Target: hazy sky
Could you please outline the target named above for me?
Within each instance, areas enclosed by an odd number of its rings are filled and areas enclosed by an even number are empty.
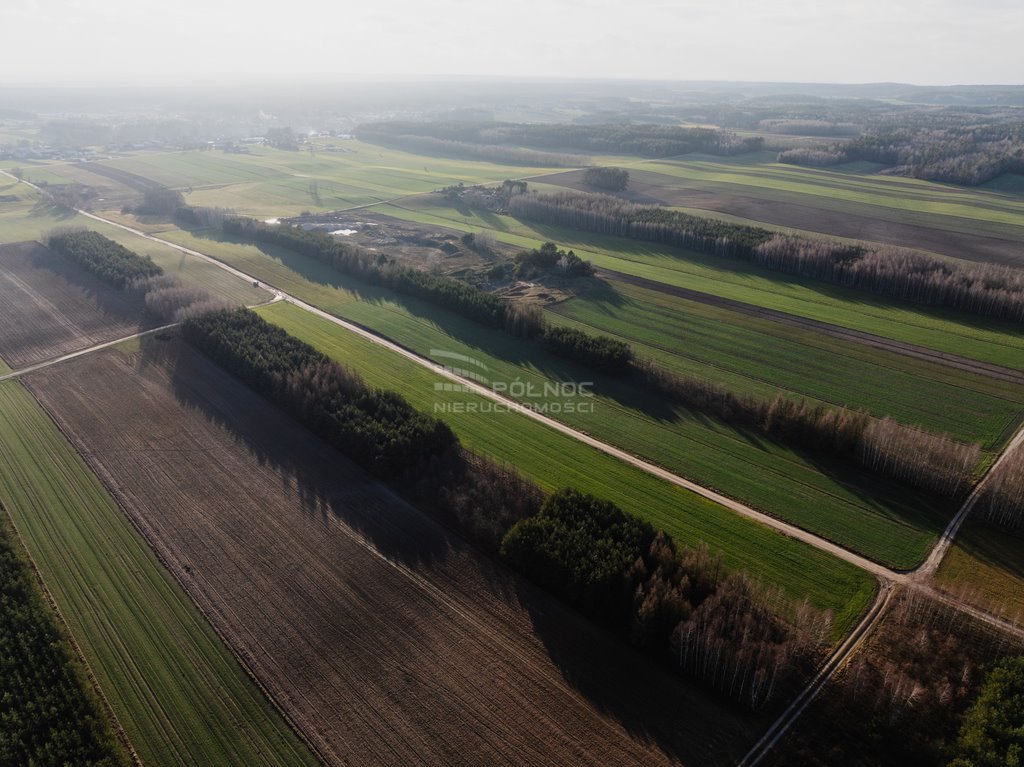
[[[271,3],[205,0],[0,0],[0,82],[81,80],[96,77],[125,81],[159,75],[185,80],[208,74],[444,74],[848,82],[896,81],[929,84],[1024,82],[1024,1],[1015,0],[865,0],[861,2],[710,0],[381,0],[360,3],[331,0]]]

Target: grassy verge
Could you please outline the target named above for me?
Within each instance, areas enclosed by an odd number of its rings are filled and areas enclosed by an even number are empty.
[[[313,765],[315,761],[256,687],[206,621],[160,563],[74,449],[19,382],[0,383],[0,493],[31,554],[143,763],[153,765],[239,764],[254,765]]]
[[[514,465],[548,490],[570,485],[616,502],[624,509],[651,521],[689,546],[703,541],[722,554],[727,566],[743,569],[785,589],[795,599],[809,598],[814,605],[835,611],[837,632],[846,632],[874,597],[875,582],[867,573],[810,547],[787,538],[558,433],[519,414],[504,412],[486,412],[486,400],[463,392],[434,391],[438,376],[333,324],[290,305],[280,304],[259,310],[262,315],[332,357],[359,370],[371,385],[397,390],[416,407],[434,413],[436,403],[463,403],[457,407],[480,409],[476,412],[435,414],[446,419],[469,448]]]

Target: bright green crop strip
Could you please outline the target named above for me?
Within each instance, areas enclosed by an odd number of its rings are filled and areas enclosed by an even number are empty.
[[[491,230],[497,240],[529,249],[552,239],[599,266],[675,286],[683,287],[938,350],[1024,371],[1024,335],[1015,326],[969,315],[941,311],[886,300],[861,291],[848,290],[811,280],[768,272],[744,262],[599,235],[593,235],[551,226],[535,226],[508,217],[470,212],[468,217],[431,199],[418,198],[401,206],[382,206],[378,211],[399,218],[465,231]]]
[[[248,676],[58,429],[18,381],[0,382],[0,496],[134,747],[146,765],[313,765],[317,763]]]
[[[450,423],[467,447],[513,465],[549,490],[571,485],[612,500],[631,513],[638,514],[690,546],[702,541],[722,554],[727,566],[744,569],[772,584],[780,585],[795,599],[809,598],[815,605],[835,611],[837,630],[846,632],[873,597],[875,586],[870,575],[829,555],[781,535],[688,492],[667,483],[517,413],[437,413]],[[402,393],[416,407],[434,413],[436,403],[462,402],[466,408],[486,402],[473,394],[435,391],[434,384],[441,380],[424,368],[328,322],[291,305],[279,304],[258,310],[265,317],[334,358],[359,370],[370,384]]]
[[[770,397],[780,390],[834,406],[845,405],[956,437],[964,442],[982,442],[988,449],[997,448],[1011,430],[1024,406],[1024,388],[976,374],[796,328],[623,283],[612,281],[608,287],[595,289],[551,308],[552,313],[588,330],[617,336],[633,345],[640,354],[653,357],[678,372],[718,381],[735,391]]]

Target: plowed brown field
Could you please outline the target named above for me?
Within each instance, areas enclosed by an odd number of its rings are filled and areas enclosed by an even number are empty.
[[[138,298],[127,295],[107,285],[62,256],[34,242],[0,246],[0,356],[13,368],[17,369],[139,332],[149,326],[143,320],[143,302]]]
[[[103,352],[30,374],[28,385],[118,497],[125,510],[240,657],[330,765],[629,765],[734,763],[753,739],[745,724],[433,523],[277,410],[177,341],[148,339],[131,360],[118,351]]]

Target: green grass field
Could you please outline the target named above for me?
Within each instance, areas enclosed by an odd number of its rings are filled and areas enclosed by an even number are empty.
[[[104,161],[104,165],[139,175],[163,185],[185,191],[188,204],[231,208],[246,215],[261,216],[295,215],[304,210],[330,210],[356,207],[441,188],[462,181],[469,184],[552,173],[552,169],[501,165],[484,162],[420,156],[354,141],[338,140],[339,151],[331,152],[322,147],[314,153],[282,151],[264,147],[253,147],[250,154],[228,154],[218,151],[139,153]],[[63,170],[59,165],[32,168],[30,175],[37,173],[56,178],[89,183],[89,178],[76,169]],[[110,186],[110,179],[93,175],[95,186]],[[311,193],[310,185],[316,182],[318,197]]]
[[[867,573],[810,547],[783,536],[554,431],[519,414],[505,412],[437,413],[450,423],[468,448],[514,465],[548,490],[570,485],[614,501],[624,509],[647,519],[688,546],[702,541],[721,554],[727,566],[746,570],[772,584],[779,585],[795,599],[809,598],[814,605],[835,611],[837,632],[844,633],[872,600],[876,585]],[[371,385],[398,391],[420,410],[435,412],[435,403],[462,402],[466,408],[487,404],[484,399],[466,393],[434,391],[439,378],[422,367],[311,314],[285,303],[259,309],[262,315],[336,359],[359,370]]]
[[[1012,324],[881,299],[864,292],[848,290],[803,278],[769,272],[745,262],[607,236],[588,234],[568,229],[525,223],[507,216],[457,209],[443,204],[439,199],[428,195],[378,207],[377,212],[403,219],[467,232],[490,231],[498,241],[525,248],[533,248],[550,239],[599,266],[674,286],[683,287],[865,332],[1024,371],[1024,336]]]
[[[910,178],[802,167],[774,162],[774,155],[723,158],[694,155],[682,160],[644,162],[634,166],[637,170],[653,172],[677,180],[680,188],[749,195],[774,200],[795,202],[803,205],[866,215],[882,220],[887,219],[968,233],[989,234],[998,231],[1012,236],[1024,226],[1024,201],[1014,195],[967,187],[960,187]]]
[[[70,444],[18,381],[0,383],[0,496],[135,749],[146,765],[314,765],[315,761],[239,665],[183,591],[176,584]]]
[[[167,232],[164,236],[211,254],[325,310],[368,327],[427,356],[445,362],[434,350],[467,354],[486,363],[491,380],[528,382],[539,388],[554,380],[595,381],[600,406],[592,413],[561,413],[557,417],[569,424],[692,479],[894,567],[912,567],[925,555],[952,511],[947,505],[922,496],[903,486],[849,466],[819,461],[748,433],[736,431],[712,419],[700,418],[665,400],[546,354],[537,345],[478,325],[415,299],[405,298],[343,276],[323,264],[287,252],[203,238],[183,232]]]
[[[19,202],[0,203],[0,244],[40,239],[49,231],[57,227],[70,226],[89,228],[99,232],[142,255],[148,255],[169,274],[194,283],[232,302],[249,305],[266,301],[271,297],[265,292],[200,259],[186,256],[175,248],[148,240],[119,228],[79,215],[62,214],[40,203],[40,195],[25,184],[5,184],[0,179],[0,195],[18,194]]]
[[[779,391],[831,406],[848,406],[953,436],[965,442],[981,442],[986,449],[998,449],[1011,434],[1024,407],[1024,387],[891,352],[711,306],[613,280],[584,288],[578,296],[550,307],[551,314],[585,330],[612,335],[630,343],[641,355],[655,358],[671,370],[719,382],[734,391],[772,398]]]

